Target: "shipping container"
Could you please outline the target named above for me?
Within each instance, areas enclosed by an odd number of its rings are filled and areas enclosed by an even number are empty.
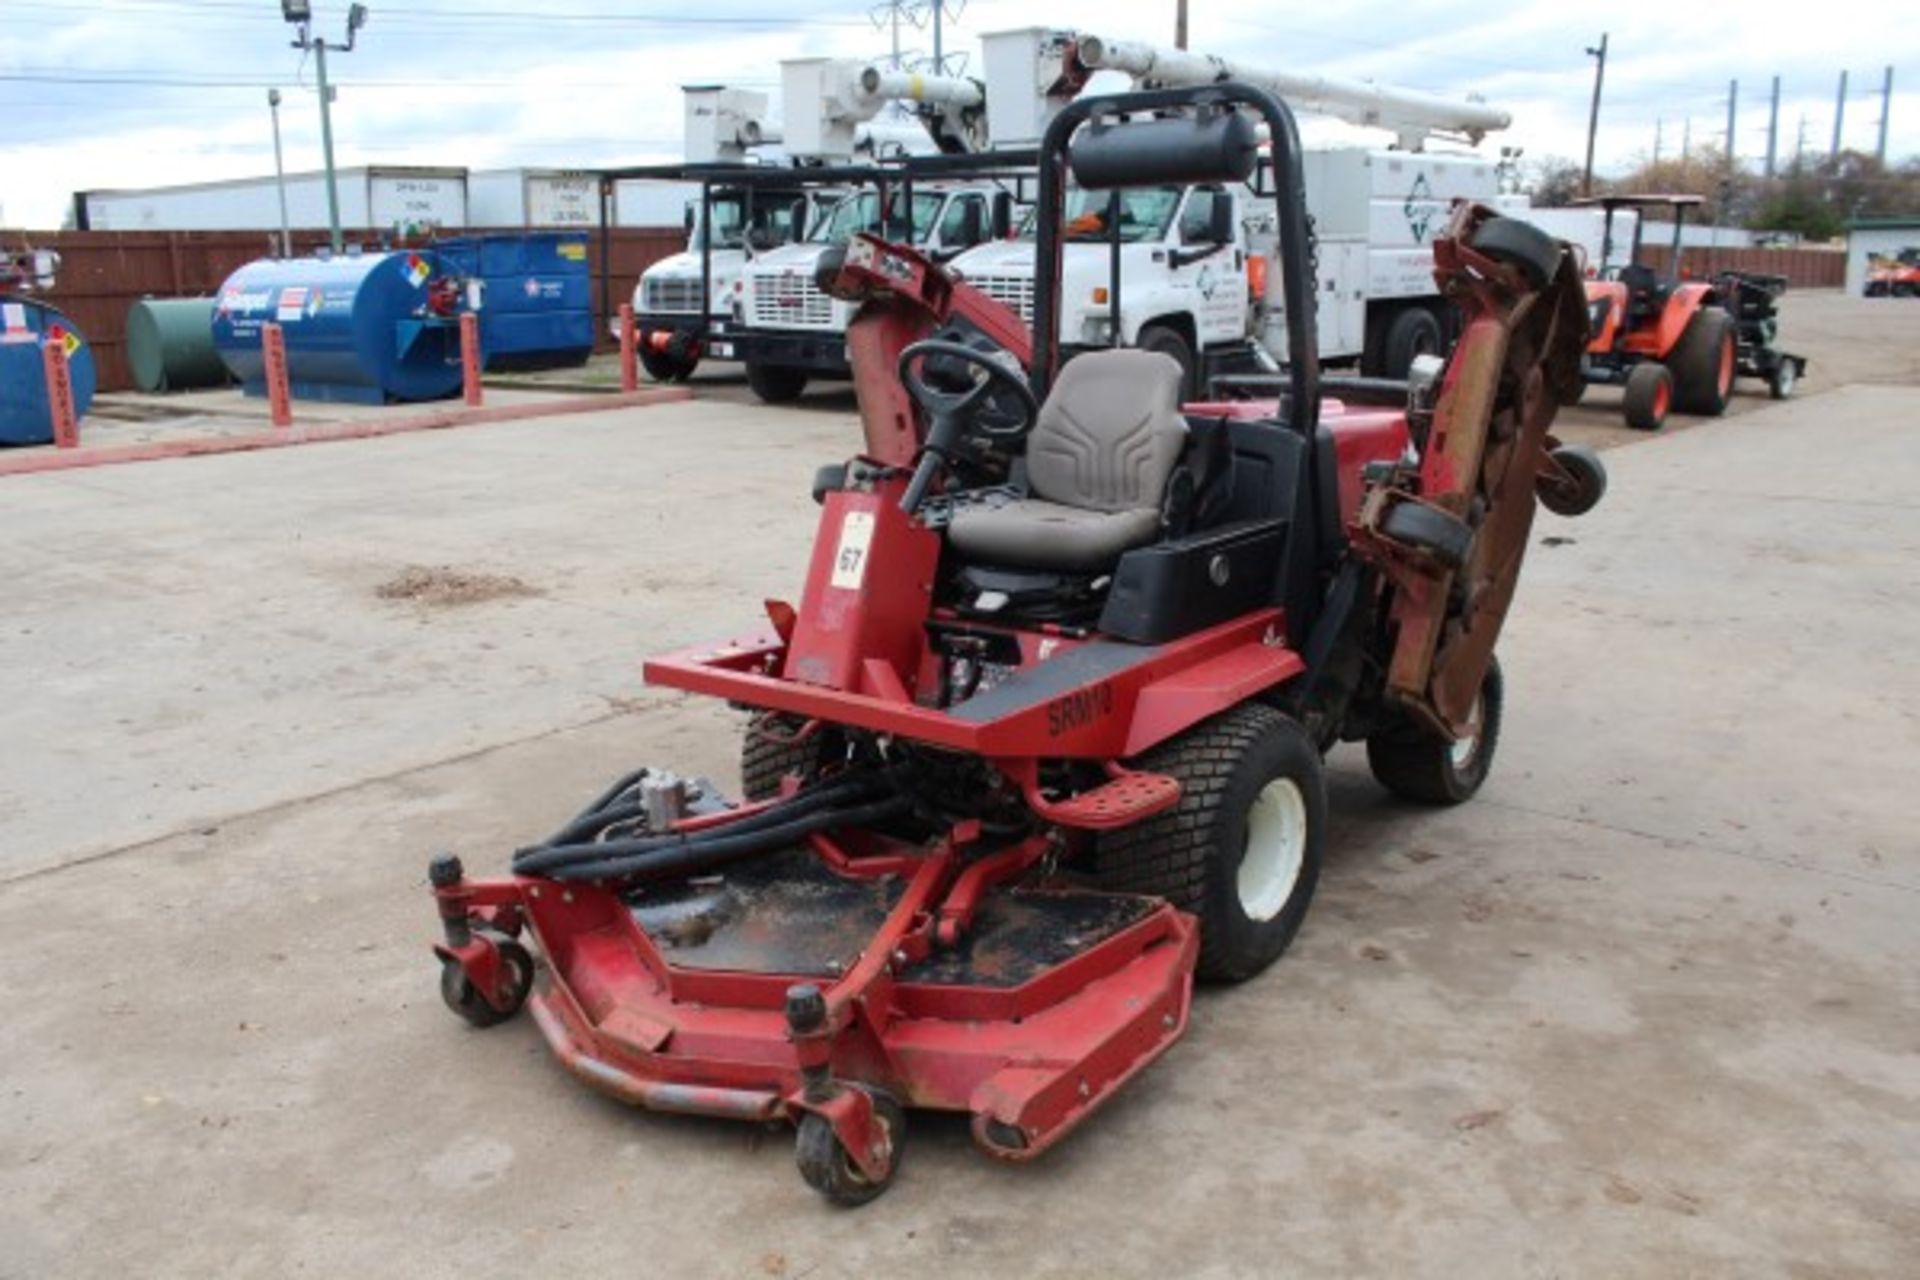
[[[468,174],[468,207],[472,228],[564,229],[598,227],[600,220],[598,175],[587,171],[517,168],[474,172]]]
[[[76,224],[81,230],[120,231],[276,230],[281,226],[277,179],[269,176],[142,190],[100,190],[75,193]],[[468,177],[466,169],[382,166],[341,169],[336,173],[340,223],[345,228],[408,230],[468,225]],[[325,176],[318,172],[288,173],[285,181],[288,222],[293,229],[324,229],[329,225]]]

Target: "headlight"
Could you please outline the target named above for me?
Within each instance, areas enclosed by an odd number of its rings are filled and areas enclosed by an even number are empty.
[[[1083,318],[1081,327],[1082,343],[1091,346],[1104,346],[1110,344],[1112,332],[1110,315],[1105,314],[1090,314]]]

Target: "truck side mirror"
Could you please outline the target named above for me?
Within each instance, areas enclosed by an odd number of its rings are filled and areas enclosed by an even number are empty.
[[[993,239],[1008,239],[1013,233],[1014,198],[1010,192],[998,191],[992,197],[991,223]]]
[[[1215,192],[1208,225],[1209,239],[1213,244],[1224,245],[1233,243],[1235,236],[1234,218],[1236,202],[1228,191]]]
[[[961,214],[961,225],[958,245],[969,247],[982,243],[986,232],[983,204],[978,198],[963,198]]]
[[[684,206],[684,227],[687,234],[691,236],[695,229],[697,217],[694,205],[690,202]]]

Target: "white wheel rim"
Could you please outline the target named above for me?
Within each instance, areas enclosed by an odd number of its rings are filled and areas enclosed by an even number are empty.
[[[1250,921],[1265,922],[1274,919],[1287,904],[1300,877],[1308,834],[1308,815],[1304,796],[1294,780],[1282,777],[1267,784],[1257,796],[1248,814],[1246,847],[1236,877],[1241,908]]]
[[[1795,384],[1797,372],[1790,364],[1784,366],[1779,374],[1778,381],[1783,397],[1791,391]]]
[[[1484,695],[1478,695],[1474,703],[1468,719],[1468,733],[1452,742],[1449,751],[1450,762],[1456,773],[1464,771],[1471,765],[1479,750],[1484,713]]]

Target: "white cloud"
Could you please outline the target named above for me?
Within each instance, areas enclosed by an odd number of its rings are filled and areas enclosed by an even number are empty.
[[[1716,139],[1725,128],[1726,81],[1741,80],[1740,152],[1752,158],[1764,150],[1768,77],[1783,75],[1782,149],[1790,150],[1804,113],[1811,147],[1824,151],[1832,128],[1834,79],[1843,65],[1853,70],[1846,143],[1871,148],[1876,134],[1880,67],[1894,61],[1910,84],[1920,72],[1920,30],[1871,0],[1831,0],[1811,22],[1803,6],[1768,0],[1719,0],[1690,6],[1630,0],[1583,12],[1536,0],[1493,6],[1446,0],[1414,7],[1385,0],[1285,9],[1252,0],[1211,0],[1195,7],[1192,47],[1310,71],[1372,77],[1444,93],[1478,92],[1513,111],[1516,126],[1496,144],[1524,146],[1529,156],[1582,154],[1592,65],[1583,48],[1608,29],[1611,53],[1598,153],[1602,169],[1621,166],[1652,146],[1656,119],[1666,119],[1669,148],[1690,116],[1695,140]],[[494,9],[528,16],[468,23],[379,8],[359,50],[329,61],[342,90],[335,118],[340,163],[601,166],[670,158],[678,153],[682,82],[775,83],[779,59],[811,53],[874,57],[888,37],[866,21],[867,4],[836,2],[804,11],[812,25],[785,28],[649,26],[617,8],[599,23],[555,19],[587,8],[590,0],[557,0],[545,18],[525,0],[491,0]],[[267,0],[262,14],[222,5],[190,10],[178,0],[12,0],[0,16],[0,75],[25,68],[143,70],[148,76],[255,81],[250,86],[188,87],[51,84],[1,80],[0,203],[7,223],[55,224],[74,190],[203,180],[270,172],[271,144],[262,86],[270,79],[288,89],[282,115],[290,169],[318,167],[315,97],[294,87],[299,58]],[[1039,11],[1027,0],[972,0],[948,48],[976,49],[977,33],[1043,21],[1125,38],[1170,41],[1172,5],[1058,0]],[[1894,100],[1892,150],[1898,156],[1920,151],[1920,97],[1902,90]],[[698,17],[776,17],[784,11],[771,0],[708,0]],[[322,25],[336,34],[343,5],[328,2]],[[354,87],[366,80],[408,81],[405,87]],[[924,51],[930,36],[916,31],[904,43]]]

